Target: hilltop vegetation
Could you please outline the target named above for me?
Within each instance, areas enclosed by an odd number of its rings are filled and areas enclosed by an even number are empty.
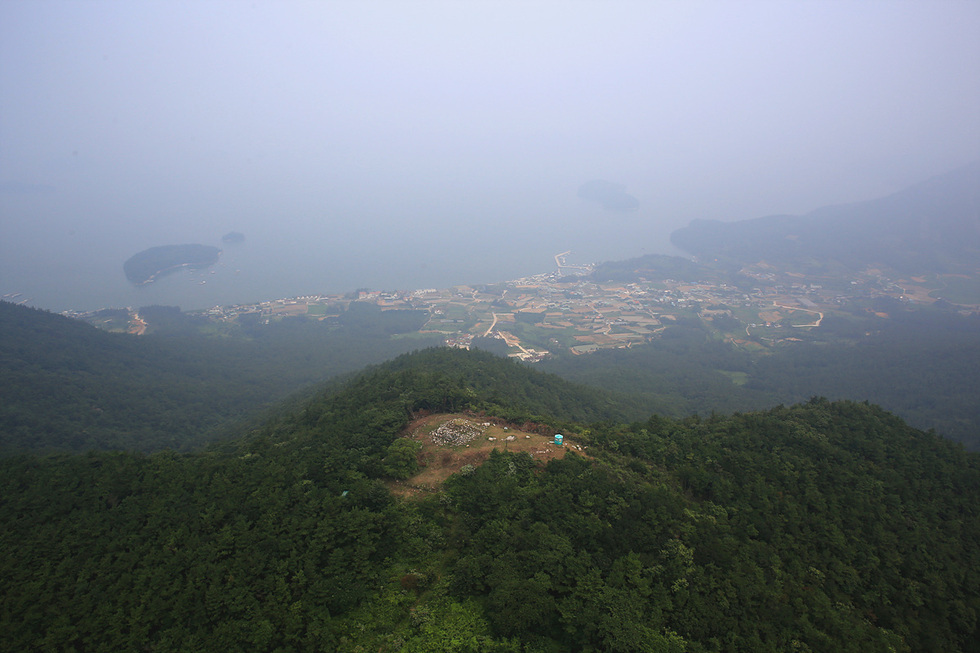
[[[10,650],[59,649],[429,651],[855,651],[976,650],[980,604],[980,467],[976,456],[866,404],[817,400],[789,408],[708,419],[653,417],[642,422],[573,424],[562,414],[540,418],[590,444],[593,461],[571,454],[540,467],[528,456],[495,452],[483,465],[451,477],[442,492],[422,501],[397,500],[385,487],[392,450],[413,414],[487,410],[520,418],[542,410],[563,410],[581,401],[538,373],[485,354],[439,349],[408,355],[378,367],[238,439],[196,454],[92,453],[80,456],[20,457],[1,460],[0,627]],[[584,415],[601,415],[601,406],[580,406]]]

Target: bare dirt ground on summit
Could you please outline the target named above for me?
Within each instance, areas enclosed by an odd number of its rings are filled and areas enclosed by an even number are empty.
[[[497,419],[477,415],[455,414],[438,414],[419,418],[407,426],[402,435],[423,445],[419,453],[420,472],[410,479],[389,483],[392,492],[403,497],[418,496],[439,490],[442,483],[451,475],[458,472],[466,465],[478,466],[487,460],[493,450],[526,453],[543,464],[554,458],[562,458],[570,450],[588,457],[587,449],[579,443],[566,437],[564,446],[555,446],[553,434],[543,435]]]

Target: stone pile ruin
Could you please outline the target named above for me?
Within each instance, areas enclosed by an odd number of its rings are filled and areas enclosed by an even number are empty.
[[[474,439],[483,435],[489,426],[489,423],[479,424],[463,419],[452,419],[442,424],[431,433],[432,442],[438,445],[447,446],[458,446],[466,444]]]

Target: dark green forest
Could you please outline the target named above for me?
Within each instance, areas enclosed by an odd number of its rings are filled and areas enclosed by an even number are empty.
[[[607,408],[582,389],[487,353],[432,348],[381,364],[243,433],[197,452],[18,455],[0,459],[0,625],[4,650],[295,651],[980,651],[980,459],[957,444],[914,428],[871,404],[820,399],[767,411],[676,419],[657,415],[631,424],[608,418]],[[451,477],[442,491],[421,499],[398,499],[388,490],[389,458],[402,429],[415,414],[461,411],[536,420],[588,445],[589,458],[572,454],[543,466],[526,455],[495,453],[486,463]]]
[[[0,301],[0,452],[45,449],[82,451],[96,449],[187,450],[235,432],[240,425],[311,385],[436,341],[432,339],[399,340],[391,335],[417,330],[422,319],[415,311],[380,311],[375,306],[357,306],[328,325],[298,317],[271,324],[240,327],[237,333],[210,337],[201,332],[205,322],[174,307],[149,307],[140,310],[156,332],[139,337],[104,332],[80,321]]]

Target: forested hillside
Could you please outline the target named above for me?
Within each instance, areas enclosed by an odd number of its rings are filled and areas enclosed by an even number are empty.
[[[585,383],[629,397],[628,405],[675,417],[754,410],[804,401],[813,396],[870,401],[898,414],[919,429],[932,429],[975,450],[980,450],[980,405],[976,400],[976,390],[980,385],[980,320],[937,310],[902,311],[889,306],[890,318],[827,319],[812,340],[785,344],[763,354],[755,354],[714,339],[701,324],[672,326],[665,337],[645,345],[624,349],[600,351],[586,357],[560,357],[540,363],[539,368],[575,382]]]
[[[187,450],[230,434],[292,394],[310,391],[317,383],[437,341],[437,336],[415,333],[426,314],[416,311],[382,311],[376,306],[357,303],[328,322],[293,317],[269,324],[243,323],[218,333],[207,320],[172,307],[146,307],[140,312],[151,325],[151,334],[139,337],[106,333],[78,321],[0,301],[0,391],[0,451],[51,449],[78,451],[96,449]],[[654,412],[673,417],[754,410],[804,401],[813,396],[874,402],[899,415],[918,428],[929,429],[980,450],[980,410],[974,389],[980,386],[980,330],[975,317],[963,317],[951,311],[883,306],[891,317],[882,320],[865,310],[850,318],[830,317],[806,340],[775,347],[762,355],[716,340],[703,323],[683,320],[669,326],[658,340],[626,349],[600,351],[588,356],[561,355],[538,364],[538,368],[592,389],[563,387],[553,379],[530,386],[500,370],[473,375],[471,382],[487,392],[486,402],[578,420],[639,420]],[[450,376],[455,362],[442,365]]]
[[[310,385],[435,341],[423,337],[410,340],[391,339],[391,334],[418,329],[420,318],[411,311],[354,310],[333,325],[296,319],[252,327],[233,337],[205,337],[192,318],[175,308],[151,307],[145,311],[159,325],[156,334],[138,337],[104,332],[74,319],[0,301],[0,451],[51,449],[71,450],[108,449],[149,450],[194,448],[225,433],[230,426],[256,415]]]
[[[474,352],[438,349],[408,355],[374,369],[243,436],[198,453],[107,453],[8,457],[0,462],[0,628],[6,650],[331,651],[972,651],[980,640],[980,464],[976,455],[866,404],[820,400],[772,411],[679,420],[657,416],[629,425],[609,420],[577,425],[563,411],[575,409],[590,422],[606,410],[582,391],[505,360]],[[588,448],[588,458],[571,453],[542,467],[531,456],[497,452],[484,464],[451,477],[442,491],[420,499],[398,499],[388,490],[389,461],[413,415],[469,410],[549,423]]]

